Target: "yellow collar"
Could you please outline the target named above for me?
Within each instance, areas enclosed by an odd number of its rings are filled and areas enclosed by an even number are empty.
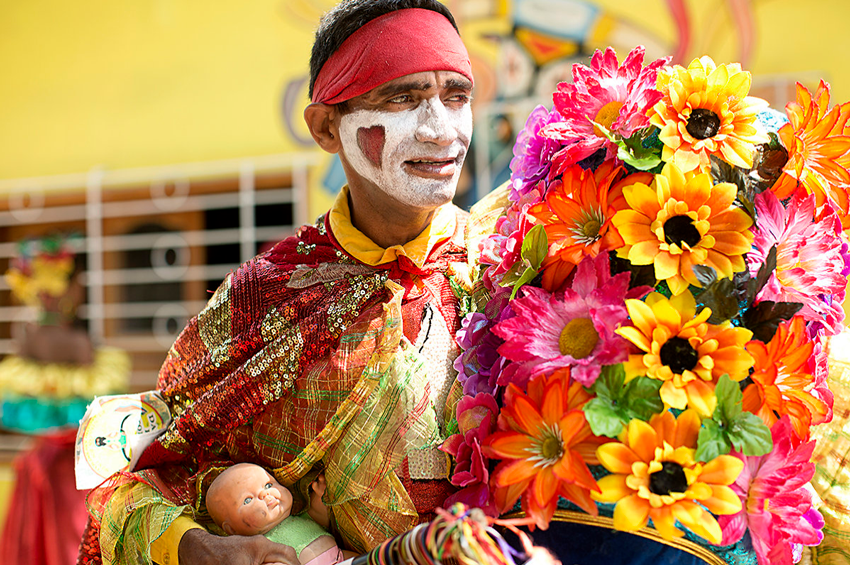
[[[405,256],[421,268],[434,246],[439,242],[449,238],[453,235],[456,227],[456,216],[454,206],[449,203],[438,208],[429,226],[413,240],[403,245],[395,245],[385,249],[376,244],[352,224],[348,200],[349,189],[346,184],[342,189],[329,213],[329,222],[332,233],[343,249],[356,259],[366,264],[374,266],[397,260],[399,256]]]

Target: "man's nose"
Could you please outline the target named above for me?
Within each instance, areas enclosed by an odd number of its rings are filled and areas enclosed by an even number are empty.
[[[441,99],[435,97],[423,101],[417,110],[420,114],[419,119],[419,123],[416,132],[416,137],[417,141],[434,143],[438,145],[449,145],[457,139],[458,135],[448,110],[443,103]]]

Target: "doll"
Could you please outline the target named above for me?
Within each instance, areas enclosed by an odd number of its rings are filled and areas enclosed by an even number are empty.
[[[214,522],[229,535],[263,535],[272,541],[293,547],[302,565],[332,565],[357,554],[339,549],[333,537],[306,512],[291,516],[293,494],[261,466],[248,463],[239,463],[225,470],[211,484],[206,497],[207,509]],[[320,499],[324,489],[324,481],[321,477],[311,485],[311,499]]]

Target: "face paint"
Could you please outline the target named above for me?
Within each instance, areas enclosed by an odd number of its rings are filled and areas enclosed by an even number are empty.
[[[446,106],[437,95],[422,100],[415,109],[393,112],[370,110],[359,110],[343,115],[340,122],[340,135],[346,157],[356,172],[376,185],[381,191],[402,203],[419,208],[433,208],[449,202],[453,198],[472,132],[472,116],[470,103],[454,108]]]
[[[385,131],[383,126],[373,126],[369,128],[358,128],[357,135],[358,146],[364,154],[376,167],[380,168],[382,164],[382,154],[385,142]]]

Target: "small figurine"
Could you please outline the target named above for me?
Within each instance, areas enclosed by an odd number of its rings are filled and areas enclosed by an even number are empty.
[[[229,535],[263,535],[272,541],[293,547],[301,563],[305,565],[333,565],[357,554],[341,550],[331,535],[306,512],[291,516],[293,494],[261,466],[248,463],[239,463],[225,470],[211,484],[206,497],[206,507],[213,521]],[[324,506],[320,500],[325,488],[324,478],[320,476],[311,486],[311,507]]]

